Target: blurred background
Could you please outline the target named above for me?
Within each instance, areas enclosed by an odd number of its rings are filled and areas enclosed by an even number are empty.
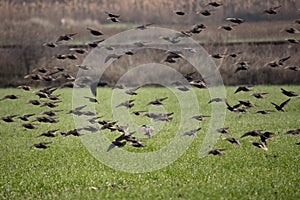
[[[0,41],[0,87],[13,87],[23,84],[27,84],[31,81],[23,78],[27,74],[31,74],[33,69],[43,67],[50,69],[57,67],[65,67],[74,77],[79,69],[74,66],[83,62],[84,56],[80,56],[75,60],[58,61],[55,55],[69,52],[69,48],[74,47],[87,48],[85,43],[96,40],[86,28],[90,27],[101,31],[104,35],[97,39],[105,39],[124,30],[131,29],[143,24],[153,23],[153,26],[169,28],[179,31],[188,31],[196,24],[205,24],[206,28],[198,34],[191,36],[202,45],[213,58],[220,70],[225,85],[250,84],[300,84],[300,77],[298,69],[300,65],[300,57],[298,52],[300,44],[287,41],[289,39],[300,40],[300,33],[290,34],[285,29],[294,28],[300,30],[300,25],[296,20],[300,18],[300,0],[221,0],[222,6],[216,7],[206,5],[212,1],[204,0],[93,0],[56,0],[52,1],[30,0],[0,0],[0,18],[1,22]],[[152,50],[144,50],[137,56],[132,56],[130,62],[126,58],[115,61],[103,76],[103,80],[112,86],[124,72],[134,63],[146,63],[161,60],[165,55]],[[55,41],[61,35],[67,33],[77,33],[73,40],[61,47],[51,49],[42,44]],[[225,20],[228,16],[242,18],[245,22],[237,26],[233,26],[233,30],[229,31],[224,30],[219,26],[233,24]],[[174,64],[170,65],[183,73],[187,73],[193,70],[183,59]],[[283,66],[271,67],[267,63],[290,56]],[[249,63],[249,70],[234,73],[239,63],[243,61]],[[115,23],[108,19],[106,12],[120,15],[119,22]],[[271,15],[264,12],[265,10],[277,6],[281,6],[276,14]],[[220,58],[214,58],[216,54],[227,55],[235,53],[238,57],[224,56]],[[49,85],[54,83],[42,82],[34,82],[35,86]],[[211,14],[207,17],[199,12],[208,10]],[[183,16],[177,15],[174,11],[184,12]]]

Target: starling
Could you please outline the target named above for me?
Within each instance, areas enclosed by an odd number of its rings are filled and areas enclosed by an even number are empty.
[[[35,144],[31,145],[31,147],[33,147],[43,149],[49,148],[50,147],[46,145],[53,143],[51,142],[42,142]]]
[[[92,35],[95,36],[100,36],[104,34],[98,30],[90,28],[87,28],[87,30],[89,30]]]
[[[212,154],[213,155],[220,156],[224,155],[223,151],[227,150],[225,149],[215,149],[208,151],[207,154]]]
[[[14,121],[13,117],[14,118],[18,115],[12,115],[8,116],[2,117],[0,118],[5,122],[9,122],[7,123],[13,122],[14,122]]]
[[[281,112],[285,112],[285,110],[283,109],[291,99],[289,99],[283,102],[279,105],[275,104],[276,103],[271,102],[272,105],[274,105],[276,110]]]
[[[198,135],[196,133],[201,130],[201,128],[197,128],[197,129],[192,130],[182,133],[183,136],[189,136],[198,137]]]
[[[241,136],[241,138],[249,136],[256,137],[263,135],[262,134],[261,130],[252,130],[254,131],[250,131],[245,133]]]
[[[167,97],[163,97],[165,98],[160,98],[153,100],[155,101],[151,101],[146,105],[163,105],[163,101],[169,98]]]
[[[299,96],[299,95],[292,91],[284,90],[286,89],[281,88],[281,92],[285,95],[289,97],[295,97]]]
[[[238,140],[232,137],[228,137],[230,138],[223,138],[223,140],[230,142],[232,144],[239,146],[241,146],[241,142]]]
[[[151,138],[153,130],[154,131],[155,130],[154,127],[150,126],[142,125],[141,128],[142,131],[146,133],[144,134],[149,138]]]

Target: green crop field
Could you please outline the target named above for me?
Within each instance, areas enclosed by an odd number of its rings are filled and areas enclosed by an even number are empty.
[[[233,105],[240,100],[249,100],[256,106],[249,109],[246,114],[227,112],[224,127],[228,127],[231,133],[227,135],[221,135],[214,148],[226,148],[223,156],[210,155],[200,158],[199,152],[210,122],[210,117],[206,118],[203,122],[199,122],[200,130],[190,146],[180,158],[166,167],[156,171],[144,173],[131,173],[119,171],[108,167],[91,156],[79,137],[71,136],[65,137],[59,134],[55,138],[37,137],[38,135],[51,129],[59,129],[60,133],[76,128],[72,116],[66,113],[72,109],[72,89],[64,89],[53,93],[62,94],[61,98],[62,102],[56,109],[63,110],[58,116],[59,122],[53,124],[33,122],[38,128],[33,130],[26,129],[21,126],[23,122],[17,118],[11,124],[0,120],[0,189],[0,199],[7,199],[300,199],[300,176],[300,146],[296,144],[300,142],[299,135],[293,135],[285,134],[288,130],[300,128],[299,110],[300,106],[300,98],[294,97],[285,107],[286,112],[272,112],[267,115],[255,114],[256,111],[267,109],[275,110],[270,101],[278,104],[289,99],[281,93],[281,87],[295,92],[300,95],[300,86],[255,86],[251,92],[241,92],[234,94],[236,87],[226,87],[227,97],[228,102]],[[165,123],[159,132],[149,139],[141,138],[145,147],[140,149],[127,145],[123,148],[127,151],[140,152],[156,151],[167,144],[174,135],[179,134],[178,125],[180,118],[180,110],[176,100],[170,91],[164,88],[140,88],[135,99],[135,106],[130,110],[149,109],[145,105],[151,100],[165,96],[169,97],[164,103],[164,109],[168,112],[175,112],[173,121]],[[0,97],[10,94],[20,95],[19,99],[13,100],[7,99],[0,101],[0,116],[34,114],[29,120],[32,121],[48,108],[25,104],[28,100],[34,98],[34,94],[17,89],[0,89]],[[111,110],[111,88],[101,88],[97,99],[100,103],[96,105],[96,109],[101,119],[113,120]],[[246,131],[258,130],[274,132],[276,136],[268,140],[268,151],[256,147],[250,143],[260,139],[251,137],[240,138]],[[193,89],[197,95],[201,114],[210,115],[209,94],[207,90]],[[106,130],[94,133],[82,130],[83,137],[89,134],[105,134],[111,141],[120,134]],[[235,146],[221,139],[225,137],[234,137],[241,141],[242,146]],[[48,149],[38,149],[30,146],[43,141],[52,141]],[[138,125],[150,123],[149,119],[133,116],[134,122]],[[257,99],[249,95],[255,92],[267,92],[266,99]]]

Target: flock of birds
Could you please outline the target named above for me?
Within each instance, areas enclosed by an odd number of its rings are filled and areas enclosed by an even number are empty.
[[[37,123],[59,123],[58,117],[60,112],[80,116],[85,116],[89,117],[88,122],[90,125],[65,132],[60,132],[61,136],[82,136],[81,131],[96,132],[103,130],[118,131],[120,136],[113,140],[107,150],[110,151],[115,147],[124,147],[127,143],[137,148],[142,148],[146,146],[142,141],[135,137],[135,132],[130,132],[128,125],[119,125],[117,121],[104,120],[98,113],[84,110],[88,105],[83,105],[69,111],[65,111],[57,108],[62,103],[61,94],[57,94],[60,88],[68,87],[73,88],[76,84],[75,77],[68,73],[65,68],[55,67],[51,68],[41,67],[35,69],[29,74],[24,77],[33,81],[45,81],[50,83],[62,78],[67,81],[58,87],[47,87],[32,93],[40,99],[32,99],[26,103],[35,106],[44,107],[48,109],[39,114],[11,115],[1,117],[1,120],[7,123],[22,122],[21,126],[27,129],[38,129]],[[131,110],[131,114],[142,117],[147,117],[155,121],[172,122],[174,113],[149,113],[147,109],[133,111],[135,100],[133,99],[119,103],[116,107],[124,107]],[[89,50],[97,47],[101,48],[101,43],[105,39],[98,39],[93,41],[86,43],[86,48],[70,48],[70,53],[56,55],[55,58],[59,60],[77,60],[79,55],[83,55],[89,52]],[[248,137],[258,137],[259,141],[252,142],[253,145],[264,150],[268,150],[268,143],[269,139],[277,135],[271,132],[260,130],[252,130],[241,135],[241,138]],[[231,105],[227,99],[221,98],[213,98],[207,104],[216,103],[225,103],[229,111],[235,113],[247,113],[249,109],[256,106],[249,100],[239,100],[239,104]],[[255,113],[265,115],[274,112],[286,112],[284,108],[292,99],[300,98],[300,94],[281,88],[282,94],[289,98],[280,104],[269,102],[274,106],[274,110],[260,110]],[[160,38],[171,43],[176,43],[180,42],[180,37],[191,37],[195,34],[199,33],[207,27],[203,24],[194,25],[191,30],[183,31],[178,35],[173,38],[167,37]],[[184,75],[190,86],[202,89],[207,87],[206,82],[201,78],[194,78],[198,75],[195,71]],[[54,42],[48,42],[43,45],[50,48],[56,48],[65,43],[72,40],[78,33],[72,33],[59,36]],[[298,72],[299,67],[295,67],[285,66],[285,62],[292,56],[288,56],[277,59],[265,65],[275,68],[280,67]],[[232,31],[234,27],[245,22],[245,20],[240,18],[231,17],[225,19],[233,24],[219,26],[219,29],[223,29],[227,31]],[[206,16],[210,16],[214,10],[222,5],[222,3],[216,2],[209,2],[205,8],[197,13]],[[105,83],[98,83],[90,85],[92,97],[84,97],[90,102],[95,103],[99,103],[97,99],[97,87],[100,85],[104,87]],[[136,96],[140,87],[132,88],[127,88],[123,85],[115,85],[114,88],[124,89],[124,91],[127,95]],[[181,56],[176,52],[169,52],[163,62],[172,63],[176,63]],[[59,128],[41,133],[36,137],[46,137],[51,138],[59,136]],[[147,138],[152,138],[155,127],[143,125],[139,129],[144,133]],[[146,106],[162,106],[169,97],[162,97],[149,102]],[[239,61],[235,73],[249,69],[249,64],[245,61]],[[100,37],[104,34],[97,29],[88,27],[87,29],[93,37]],[[48,148],[52,141],[32,144],[32,147],[44,149]],[[106,12],[108,19],[115,23],[119,22],[120,15]],[[199,128],[182,133],[182,136],[187,136],[196,137],[201,128]],[[276,15],[281,6],[276,6],[265,10],[264,13],[271,15]],[[226,137],[222,139],[238,146],[242,144],[238,138],[230,137]],[[226,55],[216,54],[210,56],[217,59],[229,56],[235,58],[239,56],[238,52]],[[236,89],[235,93],[252,91],[252,86],[240,86]],[[216,132],[227,136],[231,133],[228,127],[223,127],[216,130]],[[16,100],[21,97],[17,95],[11,94],[3,97],[0,101],[9,100]],[[219,155],[223,155],[224,149],[212,149],[206,154]],[[268,93],[264,92],[250,94],[257,99],[264,99]],[[199,115],[190,117],[194,120],[201,121],[210,116],[204,115]],[[285,134],[300,135],[300,128],[293,130],[287,130]],[[296,34],[300,32],[294,28],[288,28],[284,30],[290,34]],[[32,91],[31,87],[27,85],[22,85],[17,88],[27,91]],[[90,70],[92,66],[82,65],[75,65],[82,70]],[[183,85],[177,87],[177,89],[183,92],[190,90],[190,88]],[[105,60],[113,59],[118,60],[122,55],[116,55],[113,54]],[[138,30],[143,30],[152,24],[148,23],[137,27]],[[287,42],[294,43],[299,43],[297,39],[290,38]],[[184,16],[186,12],[180,11],[173,11],[180,16]],[[123,55],[133,55],[133,51],[126,51]],[[295,23],[300,25],[300,21],[298,18]],[[146,45],[141,43],[137,47],[142,45],[146,47]],[[104,47],[109,49],[114,47]]]

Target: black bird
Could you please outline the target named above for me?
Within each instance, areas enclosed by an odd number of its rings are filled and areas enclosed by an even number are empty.
[[[254,113],[260,114],[267,115],[265,114],[270,114],[272,112],[276,112],[273,110],[260,110]]]
[[[294,44],[299,44],[300,42],[299,40],[293,38],[290,38],[286,39],[289,43]]]
[[[195,129],[182,133],[183,136],[189,136],[198,137],[198,135],[196,133],[202,129],[200,128],[196,128],[198,129]]]
[[[266,67],[266,65],[271,67],[274,68],[278,67],[283,66],[285,62],[291,58],[291,56],[288,56],[274,60],[270,62],[265,65]]]
[[[241,136],[241,138],[249,136],[256,137],[258,137],[262,135],[262,134],[261,130],[252,130],[254,131],[250,131],[245,133]]]
[[[125,101],[116,106],[116,108],[123,106],[127,108],[131,108],[135,105],[134,104],[133,102],[136,100],[127,100],[129,101]]]
[[[139,88],[138,86],[137,88],[133,88],[125,91],[126,94],[133,96],[133,95],[137,95],[136,89],[137,91]]]
[[[281,92],[285,95],[289,97],[294,97],[299,96],[299,95],[292,91],[284,90],[286,89],[281,88]]]
[[[82,48],[71,48],[68,50],[73,51],[77,52],[75,53],[82,54],[87,53],[87,50]]]
[[[205,10],[201,10],[196,13],[196,14],[200,14],[204,16],[209,16],[213,13],[210,12],[213,10],[203,9]]]
[[[51,117],[56,116],[57,116],[57,112],[60,112],[64,110],[51,110],[49,111],[45,111],[40,114],[43,114]]]
[[[203,121],[206,117],[210,117],[211,116],[203,115],[195,115],[197,116],[193,116],[192,119],[195,119],[199,121]]]
[[[22,124],[23,127],[27,129],[36,129],[37,127],[31,123],[26,123],[28,124]]]
[[[227,31],[232,31],[234,26],[236,25],[234,24],[232,25],[223,25],[218,27],[218,29],[223,29]]]
[[[34,114],[26,114],[22,116],[17,117],[23,121],[29,121],[29,117],[36,115]]]
[[[225,19],[227,20],[225,21],[229,21],[233,23],[240,24],[244,22],[245,20],[244,19],[232,17],[233,18],[230,17]]]
[[[134,111],[131,113],[137,116],[141,116],[141,113],[148,112],[144,110],[140,110],[142,111]]]
[[[278,6],[269,8],[265,10],[264,9],[264,13],[272,15],[274,15],[278,13],[277,9],[281,7],[281,5]]]
[[[209,104],[215,102],[226,102],[226,98],[215,98],[211,99],[208,103]]]
[[[11,99],[12,100],[19,99],[19,96],[13,94],[11,95],[7,95],[5,96],[1,99],[0,100]]]
[[[240,108],[241,104],[237,104],[233,106],[232,106],[227,102],[229,101],[226,101],[227,109],[232,112],[239,113],[246,113],[247,111],[247,109],[245,108]]]
[[[61,135],[65,137],[68,136],[72,135],[78,137],[82,136],[82,135],[79,131],[81,130],[78,129],[74,129],[66,132],[61,132]]]
[[[26,103],[28,104],[37,105],[41,105],[42,102],[38,100],[30,100]]]
[[[96,98],[88,97],[85,96],[84,98],[88,99],[90,102],[95,103],[99,103],[97,99]]]
[[[108,17],[113,18],[118,18],[121,16],[118,14],[114,14],[107,11],[104,12],[106,13]]]
[[[300,135],[300,128],[298,129],[293,130],[289,130],[284,134],[296,135]]]
[[[220,156],[224,155],[223,151],[227,150],[223,148],[219,149],[214,149],[207,152],[207,154],[212,154],[213,155]]]
[[[239,100],[239,104],[247,107],[248,108],[254,107],[255,105],[248,100]]]
[[[56,132],[59,130],[57,129],[53,130],[50,130],[44,133],[42,133],[36,137],[43,137],[41,136],[48,137],[55,137],[57,136]]]
[[[247,92],[252,90],[249,88],[252,86],[239,86],[234,93],[236,94],[237,93],[241,91]]]
[[[285,29],[286,32],[292,34],[299,34],[300,32],[300,31],[296,29],[291,27],[292,28],[289,28]]]
[[[191,90],[187,87],[185,86],[181,86],[176,88],[179,90],[185,92]]]
[[[147,24],[143,24],[136,27],[136,29],[140,30],[144,30],[149,26],[153,25],[153,23],[149,23]]]
[[[22,85],[23,86],[19,86],[16,88],[22,89],[26,91],[30,91],[31,89],[31,87],[30,86]]]
[[[58,106],[57,104],[63,102],[61,101],[57,101],[53,102],[46,102],[39,107],[45,107],[46,106],[50,108],[54,108]]]
[[[222,138],[222,139],[231,143],[232,144],[239,146],[241,146],[241,142],[235,138],[231,137],[227,137],[229,138]]]
[[[38,117],[33,121],[31,122],[39,121],[37,122],[50,123],[57,123],[60,121],[56,119],[51,117],[47,117],[43,116],[44,117]]]
[[[165,98],[160,98],[153,100],[155,101],[151,101],[146,105],[163,105],[163,101],[169,98],[167,97],[163,97]]]
[[[100,36],[104,34],[100,31],[95,29],[93,29],[88,27],[87,30],[89,30],[91,34],[95,36]]]
[[[50,147],[46,145],[53,143],[51,142],[39,142],[41,143],[32,144],[31,147],[39,148],[42,149],[46,149]]]
[[[77,34],[78,33],[70,33],[72,34],[67,34],[59,36],[59,37],[56,41],[55,43],[58,43],[62,41],[66,41],[73,40],[73,38],[71,38]]]
[[[211,1],[213,2],[209,2],[206,6],[219,7],[223,5],[222,3],[215,1]]]
[[[118,20],[120,19],[113,17],[109,17],[106,19],[108,19],[115,23],[120,21]]]
[[[266,144],[267,143],[259,142],[252,142],[253,145],[266,151],[268,150],[268,148]]]
[[[281,112],[285,112],[285,110],[283,109],[291,99],[289,99],[283,102],[279,105],[275,104],[276,103],[271,102],[272,105],[274,105],[276,110]]]
[[[185,12],[181,11],[174,11],[177,15],[181,16],[185,15]]]
[[[263,96],[269,93],[261,92],[263,93],[254,93],[250,95],[253,96],[258,99],[262,99],[266,97]]]
[[[220,128],[216,130],[218,133],[225,134],[230,134],[229,128],[227,127],[223,128]]]
[[[14,122],[14,118],[18,115],[12,115],[8,116],[2,117],[0,118],[5,122],[11,123],[9,122]]]
[[[104,39],[100,39],[102,40],[91,41],[93,42],[88,42],[85,44],[92,48],[96,48],[98,45],[100,43],[104,41]]]
[[[53,42],[49,42],[45,43],[42,45],[48,47],[53,48],[57,47],[57,44]]]
[[[188,83],[191,83],[189,84],[200,89],[204,89],[208,87],[207,86],[204,80],[194,80]]]

